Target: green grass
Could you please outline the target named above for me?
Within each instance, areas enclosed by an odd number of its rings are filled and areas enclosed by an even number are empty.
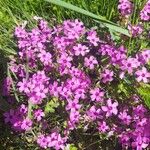
[[[8,54],[12,53],[13,54],[15,53],[13,48],[15,44],[12,39],[13,35],[13,31],[16,25],[19,25],[22,21],[27,20],[32,27],[34,24],[31,19],[34,16],[40,16],[44,18],[52,25],[56,23],[56,22],[59,23],[66,19],[71,19],[80,18],[85,24],[85,25],[89,27],[97,25],[98,24],[91,19],[92,18],[86,17],[84,15],[71,11],[60,7],[49,3],[43,0],[0,0],[0,4],[1,8],[0,13],[0,52],[3,53]],[[106,17],[106,19],[116,22],[118,14],[117,11],[117,0],[109,1],[111,0],[65,0],[68,2],[74,4],[79,7],[92,12],[92,13]]]
[[[85,24],[87,27],[100,26],[100,24],[94,21],[91,18],[76,12],[55,5],[45,1],[46,0],[0,0],[0,7],[1,5],[0,14],[0,53],[9,54],[15,54],[15,46],[16,46],[13,39],[13,32],[16,25],[18,25],[25,20],[29,21],[30,26],[34,26],[34,24],[32,20],[32,17],[36,15],[42,17],[48,21],[50,25],[55,25],[53,24],[59,23],[66,19],[74,19],[78,18],[82,20]],[[119,14],[117,8],[118,4],[118,0],[63,0],[67,2],[68,2],[93,13],[93,14],[105,17],[106,19],[119,24]],[[132,52],[136,51],[140,48],[143,48],[143,43],[147,46],[148,46],[148,42],[144,40],[141,43],[141,39],[136,39],[136,40],[127,38],[127,40],[123,41],[116,40],[125,45],[129,48],[129,54]],[[131,17],[131,22],[134,24],[138,22],[139,20],[139,12],[142,8],[146,0],[133,0],[135,5],[135,9],[133,14]],[[119,38],[110,31],[112,36],[114,40]],[[147,30],[150,26],[150,25],[146,24],[147,28]]]

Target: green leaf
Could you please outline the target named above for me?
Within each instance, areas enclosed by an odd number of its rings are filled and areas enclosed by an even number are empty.
[[[108,28],[117,32],[121,33],[125,35],[130,36],[130,33],[129,35],[128,30],[120,27],[116,24],[108,20],[104,17],[99,15],[96,15],[88,11],[76,6],[69,3],[65,2],[61,0],[44,0],[46,1],[57,5],[63,7],[77,12],[83,14],[92,18],[97,21],[97,20],[101,23],[103,24]]]
[[[0,47],[0,53],[9,54],[16,55],[18,53],[12,49],[8,48],[1,48],[1,45]]]
[[[119,93],[123,92],[126,96],[128,95],[127,88],[123,83],[122,83],[118,85],[118,91]]]
[[[66,148],[64,149],[67,150],[77,150],[77,146],[76,148],[74,144],[68,144]]]
[[[148,107],[150,110],[150,93],[149,95],[150,91],[150,85],[146,84],[142,84],[140,88],[139,86],[138,90],[137,88],[138,92],[143,99],[145,103]]]
[[[51,112],[49,113],[54,113],[55,111],[55,107],[56,109],[59,105],[58,99],[56,98],[51,99],[49,102],[48,101],[45,107],[45,112],[47,113]]]

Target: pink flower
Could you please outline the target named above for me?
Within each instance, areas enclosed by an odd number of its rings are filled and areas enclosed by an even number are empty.
[[[132,119],[130,115],[128,115],[126,111],[122,111],[124,112],[120,112],[118,116],[123,122],[125,124],[129,125],[131,121],[131,119]]]
[[[85,90],[83,89],[77,89],[74,94],[75,94],[75,98],[77,99],[81,99],[79,98],[84,99],[85,99]]]
[[[49,92],[51,96],[53,96],[58,97],[59,95],[59,93],[62,89],[62,87],[58,86],[58,82],[56,81],[54,81],[52,85],[51,83],[49,86]]]
[[[41,121],[43,119],[41,118],[45,116],[45,115],[43,111],[41,110],[43,109],[37,109],[39,110],[35,110],[34,113],[34,117],[37,121]]]
[[[42,148],[46,149],[47,147],[47,138],[43,135],[41,135],[37,137],[37,144]]]
[[[19,108],[19,112],[22,114],[26,114],[28,110],[27,109],[26,105],[22,104]]]
[[[65,141],[65,138],[62,138],[61,135],[56,132],[53,132],[52,134],[46,137],[47,145],[47,147],[52,148],[54,148],[56,150],[61,150],[59,149],[64,150],[65,144],[64,145]]]
[[[113,75],[114,75],[113,71],[109,70],[110,69],[105,69],[104,72],[102,72],[101,76],[103,84],[104,83],[105,83],[109,82],[113,80]]]
[[[80,80],[78,78],[74,77],[72,77],[72,79],[67,80],[68,87],[67,85],[67,87],[72,89],[73,91],[77,89],[78,88],[80,84]],[[74,73],[70,74],[73,75],[73,74]]]
[[[117,106],[118,106],[118,102],[114,102],[113,104],[111,99],[109,99],[107,100],[107,104],[108,105],[104,106],[101,107],[104,112],[106,112],[106,117],[108,117],[112,115],[112,114],[117,115],[118,111]]]
[[[55,146],[57,143],[57,137],[59,135],[55,132],[54,131],[51,135],[47,136],[47,143],[49,148],[55,147]]]
[[[109,130],[109,126],[107,125],[105,121],[101,122],[98,122],[98,130],[103,133],[104,133]]]
[[[141,58],[144,63],[146,62],[147,64],[150,60],[150,50],[149,49],[145,49],[147,50],[144,50],[141,52],[139,57]]]
[[[122,69],[122,70],[126,71],[125,70],[130,74],[132,74],[134,70],[135,69],[136,69],[140,66],[140,62],[135,58],[133,58],[129,57],[128,59],[123,61],[122,64],[123,64]]]
[[[13,119],[15,115],[15,111],[12,109],[10,109],[9,112],[6,112],[3,114],[5,118],[4,121],[5,119],[5,123],[12,122],[13,122]]]
[[[24,28],[22,27],[16,27],[15,30],[15,36],[18,38],[26,38],[28,35]]]
[[[38,58],[39,57],[41,62],[46,66],[47,65],[51,65],[52,63],[52,55],[48,52],[47,52],[44,50],[40,51],[40,53],[38,54]]]
[[[131,2],[129,1],[131,0],[119,0],[119,3],[118,8],[122,16],[128,17],[132,12],[133,6]]]
[[[71,61],[72,61],[72,57],[71,57],[67,54],[65,53],[64,52],[58,60],[58,63],[63,66],[70,68],[72,66]]]
[[[70,114],[69,118],[71,122],[76,123],[79,121],[80,116],[79,111],[75,110],[72,110],[70,113]]]
[[[80,106],[79,101],[78,99],[73,99],[75,100],[68,100],[68,105],[66,106],[66,110],[70,110],[73,111],[77,110],[81,108],[81,104]]]
[[[95,101],[103,101],[104,92],[98,88],[96,88],[90,91],[91,96],[91,100],[93,101],[97,100]]]
[[[97,35],[96,31],[92,30],[88,32],[88,34],[87,38],[91,44],[95,45],[93,46],[98,46],[98,42],[100,41],[98,37],[97,36]]]
[[[132,36],[135,37],[140,36],[142,34],[143,30],[142,26],[140,25],[128,25],[128,28],[131,33]]]
[[[18,84],[17,84],[19,88],[20,93],[21,92],[25,92],[26,94],[29,93],[29,89],[27,80],[23,78],[22,82],[18,82]]]
[[[70,97],[72,94],[71,90],[66,87],[63,87],[61,91],[60,90],[60,94],[61,96],[66,98],[66,99]]]
[[[45,85],[40,85],[36,87],[35,87],[34,91],[35,91],[37,97],[40,97],[42,99],[46,98],[46,94],[48,93],[48,89],[43,86]]]
[[[135,72],[137,82],[138,81],[139,82],[143,81],[144,83],[148,83],[150,78],[150,74],[144,66],[142,69],[143,70],[139,70]]]
[[[80,44],[79,44],[75,46],[74,45],[73,49],[75,53],[76,56],[83,55],[81,56],[85,56],[85,54],[86,54],[91,50],[87,49],[89,48],[84,45]]]
[[[135,148],[137,149],[135,150],[142,150],[146,148],[149,144],[149,142],[148,138],[144,137],[140,137],[142,136],[140,134],[136,139],[136,141],[134,142],[132,142],[132,147]]]
[[[87,112],[87,116],[88,116],[90,120],[96,120],[97,118],[101,118],[100,113],[101,113],[101,109],[97,109],[95,108],[97,107],[94,106],[90,107],[90,108]]]
[[[148,0],[143,9],[141,10],[140,15],[141,20],[146,21],[150,21],[150,1]]]
[[[59,135],[61,134],[58,134],[57,141],[55,145],[55,149],[58,150],[62,149],[63,150],[64,150],[65,147],[64,142],[65,142],[64,139]]]
[[[89,58],[85,57],[84,61],[84,65],[92,70],[93,68],[94,70],[95,65],[99,64],[98,63],[98,62],[94,56],[90,56]]]
[[[30,130],[32,126],[32,122],[31,119],[27,118],[23,120],[21,124],[21,129],[26,130],[26,131]]]

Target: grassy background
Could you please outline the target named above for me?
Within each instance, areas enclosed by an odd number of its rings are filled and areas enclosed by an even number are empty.
[[[66,19],[71,19],[80,18],[88,27],[96,25],[94,24],[96,23],[91,21],[93,20],[89,18],[75,12],[56,6],[44,1],[45,0],[0,0],[0,8],[1,6],[0,15],[0,52],[10,53],[8,52],[13,51],[12,45],[16,44],[11,40],[14,27],[18,24],[22,22],[23,20],[27,20],[30,24],[31,26],[34,25],[31,19],[34,15],[39,16],[44,18],[49,21],[50,24],[54,24],[56,22],[58,23]],[[65,0],[68,2],[80,7],[84,9],[92,12],[95,14],[105,16],[106,18],[115,22],[116,19],[118,15],[117,10],[117,8],[118,0],[88,0]]]
[[[34,25],[31,18],[36,15],[42,17],[48,21],[51,25],[54,25],[55,23],[59,23],[66,19],[71,19],[80,18],[85,24],[88,27],[94,26],[100,24],[97,24],[90,18],[86,16],[55,5],[54,5],[43,0],[0,0],[0,53],[8,54],[13,53],[14,53],[14,48],[15,44],[13,40],[12,41],[14,27],[23,21],[26,20],[29,22],[30,26]],[[89,11],[97,15],[100,15],[106,17],[106,19],[110,20],[116,23],[118,23],[117,22],[123,25],[123,20],[122,22],[118,22],[119,18],[120,18],[119,15],[117,7],[118,5],[118,0],[63,0],[65,1],[75,5],[79,7]],[[131,17],[131,21],[133,24],[138,22],[139,18],[139,12],[142,8],[146,1],[147,0],[133,0],[133,1],[135,5],[135,9],[133,10],[133,14]],[[141,47],[141,45],[136,45],[139,43],[137,38],[136,40],[132,39],[128,39],[124,44],[131,50],[128,51],[132,51],[136,48],[137,49]],[[148,29],[150,26],[146,25]],[[123,42],[125,41],[120,41]],[[143,47],[146,45],[142,46]]]

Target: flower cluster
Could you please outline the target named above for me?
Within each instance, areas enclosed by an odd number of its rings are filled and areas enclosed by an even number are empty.
[[[139,37],[144,31],[144,24],[141,23],[143,22],[138,23],[138,22],[135,23],[137,24],[131,24],[136,22],[135,21],[134,18],[132,22],[131,18],[132,20],[132,16],[133,14],[133,18],[135,14],[133,13],[134,7],[134,5],[139,5],[138,4],[134,4],[131,0],[119,0],[118,9],[120,13],[122,19],[120,23],[125,25],[125,27],[127,27],[129,31],[129,32],[132,36],[132,37],[136,38],[134,37]],[[150,0],[148,0],[143,9],[140,8],[141,10],[139,14],[138,15],[137,21],[138,19],[139,17],[141,21],[148,21],[146,22],[150,21]],[[135,6],[136,9],[137,6]],[[148,36],[149,38],[149,35]]]
[[[48,92],[48,80],[49,80],[46,76],[44,71],[38,71],[37,73],[33,74],[33,76],[28,78],[28,80],[25,78],[21,79],[23,80],[17,83],[17,84],[19,91],[25,94],[27,95],[25,96],[28,96],[29,101],[34,104],[40,104],[45,97],[46,99],[46,96]]]
[[[119,46],[101,42],[100,38],[96,30],[90,29],[86,29],[83,23],[78,20],[69,20],[65,21],[60,25],[50,28],[47,22],[37,17],[38,26],[29,31],[24,27],[20,26],[15,28],[15,36],[17,40],[19,50],[18,54],[9,64],[9,69],[16,77],[12,77],[21,105],[17,104],[16,108],[10,110],[4,113],[5,122],[10,124],[15,131],[26,131],[35,133],[34,138],[39,146],[44,149],[53,148],[57,150],[65,148],[66,144],[70,142],[72,132],[82,127],[88,129],[95,127],[95,131],[108,137],[117,137],[124,148],[134,148],[141,149],[149,146],[150,138],[150,129],[149,125],[150,121],[150,115],[147,109],[143,104],[142,99],[140,99],[134,90],[134,85],[142,83],[150,83],[150,74],[147,65],[150,60],[150,50],[146,49],[133,56],[127,56],[127,50],[123,45]],[[120,7],[124,15],[130,14],[131,3],[127,1],[120,1]],[[117,87],[124,86],[129,89],[132,84],[133,88],[132,91],[128,90],[128,94],[125,96],[120,95]],[[4,96],[10,96],[11,83],[7,78],[8,87],[7,92]],[[49,109],[53,107],[53,112]],[[130,80],[131,84],[128,84]],[[55,106],[50,105],[51,103]]]
[[[64,144],[66,141],[66,139],[61,137],[61,135],[56,132],[51,133],[53,134],[47,135],[48,136],[42,135],[38,136],[37,141],[37,142],[40,146],[40,147],[45,149],[48,148],[54,148],[56,150],[64,149],[65,148]]]
[[[119,0],[119,3],[118,8],[122,16],[127,17],[131,15],[129,14],[131,14],[133,9],[133,5],[131,1],[129,0]]]
[[[150,0],[148,0],[146,4],[140,13],[140,19],[144,21],[150,21]]]
[[[32,120],[28,118],[26,118],[27,114],[27,107],[23,104],[16,109],[11,109],[7,112],[4,113],[5,119],[5,123],[10,123],[12,127],[15,131],[22,131],[22,130],[26,131],[31,129],[32,125]]]
[[[133,37],[135,37],[140,36],[143,32],[143,27],[140,25],[128,25],[128,29]]]

